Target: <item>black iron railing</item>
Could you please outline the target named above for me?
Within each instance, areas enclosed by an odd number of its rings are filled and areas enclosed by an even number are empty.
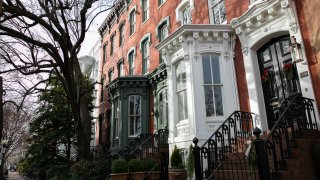
[[[147,138],[142,142],[134,149],[124,157],[129,161],[131,159],[139,159],[143,161],[147,161],[148,160],[153,159],[158,162],[154,165],[156,166],[150,169],[152,170],[147,171],[142,179],[146,179],[151,176],[155,175],[154,171],[156,167],[160,165],[160,179],[164,179],[164,180],[168,179],[168,166],[169,162],[168,143],[168,136],[169,132],[168,129],[160,129]],[[130,167],[129,169],[129,178],[131,174],[130,171]]]
[[[120,157],[124,157],[128,155],[129,154],[130,154],[147,139],[151,136],[153,135],[151,134],[146,133],[142,133],[140,134],[136,137],[134,139],[130,140],[131,141],[117,152],[118,153]]]
[[[218,172],[219,168],[223,166],[223,162],[228,160],[227,159],[228,154],[233,153],[245,152],[247,147],[247,141],[251,140],[252,136],[253,122],[253,114],[249,112],[236,111],[230,115],[212,135],[201,147],[197,146],[198,140],[197,138],[194,139],[195,147],[194,146],[193,151],[195,158],[195,169],[196,179],[208,179],[212,177],[214,172]]]
[[[299,96],[294,96],[288,103],[286,107],[277,120],[272,128],[270,132],[264,141],[265,153],[266,153],[265,160],[265,165],[269,170],[269,175],[265,174],[261,176],[268,176],[272,179],[279,179],[279,170],[287,170],[286,159],[292,158],[292,150],[296,145],[296,139],[302,135],[301,132],[304,130],[318,130],[316,119],[315,110],[313,104],[313,100]]]

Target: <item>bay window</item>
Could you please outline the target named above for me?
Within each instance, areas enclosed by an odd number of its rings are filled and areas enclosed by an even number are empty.
[[[133,95],[129,96],[129,125],[128,129],[129,133],[128,132],[129,136],[136,136],[141,133],[141,96],[137,95]]]
[[[203,73],[205,102],[206,114],[207,117],[218,116],[222,116],[224,115],[223,110],[224,112],[223,104],[222,89],[223,85],[221,81],[221,75],[220,68],[219,55],[215,54],[211,54],[207,55],[203,55],[202,57]]]
[[[176,92],[178,100],[178,107],[179,117],[179,121],[183,120],[188,119],[188,114],[187,99],[186,76],[185,63],[186,62],[182,61],[176,66]]]

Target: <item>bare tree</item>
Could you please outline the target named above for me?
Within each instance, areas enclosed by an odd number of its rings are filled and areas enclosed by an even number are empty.
[[[98,13],[110,9],[118,1],[110,0],[71,0],[3,0],[2,7],[2,14],[0,18],[0,75],[7,74],[17,73],[24,76],[33,76],[32,80],[28,83],[19,80],[17,84],[22,86],[24,91],[22,101],[15,104],[22,105],[26,96],[40,91],[47,90],[47,86],[43,85],[49,81],[50,74],[54,73],[62,83],[63,87],[70,102],[76,124],[76,128],[78,147],[78,154],[80,159],[88,159],[90,155],[91,119],[88,108],[90,102],[87,94],[94,87],[88,87],[81,73],[77,55],[85,38],[85,34],[93,19]]]

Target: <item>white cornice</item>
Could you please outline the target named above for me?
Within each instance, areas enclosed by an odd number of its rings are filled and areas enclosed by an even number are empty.
[[[189,41],[193,41],[193,39],[200,39],[210,41],[216,41],[221,40],[228,35],[233,34],[233,30],[231,26],[231,25],[226,24],[226,25],[219,24],[215,25],[206,24],[208,25],[184,25],[177,30],[159,44],[155,47],[157,48],[159,52],[163,53],[165,51],[171,51],[181,46],[181,43]]]

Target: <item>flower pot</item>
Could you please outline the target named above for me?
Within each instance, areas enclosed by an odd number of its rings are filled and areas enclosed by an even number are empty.
[[[186,180],[187,178],[187,171],[184,169],[169,169],[169,180]]]
[[[111,180],[127,180],[128,176],[128,173],[118,173],[116,174],[110,174],[111,176]]]
[[[150,172],[147,176],[147,179],[150,180],[159,180],[160,178],[161,172],[159,171],[154,171]]]
[[[142,180],[144,178],[145,174],[144,172],[130,172],[128,175],[129,179],[132,180]]]

